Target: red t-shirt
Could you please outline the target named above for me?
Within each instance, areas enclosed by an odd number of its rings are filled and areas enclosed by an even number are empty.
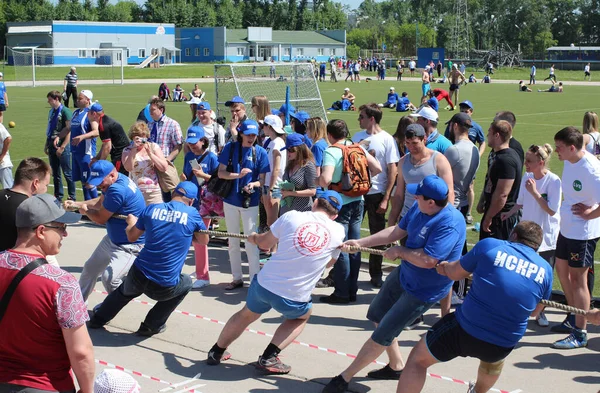
[[[446,91],[442,89],[434,89],[433,92],[434,95],[438,100],[439,101],[449,96],[449,93]]]
[[[75,328],[84,324],[89,319],[86,307],[77,281],[73,275],[57,267],[47,264],[36,269],[21,281],[10,302],[0,325],[0,382],[53,391],[65,391],[74,389],[74,383],[70,372],[71,367],[61,329]],[[0,298],[4,293],[17,272],[40,255],[19,253],[9,250],[0,254]]]

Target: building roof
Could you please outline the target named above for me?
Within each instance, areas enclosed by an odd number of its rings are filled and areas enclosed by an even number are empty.
[[[268,43],[283,44],[313,44],[336,45],[343,44],[343,42],[336,40],[314,31],[299,31],[277,30],[272,30],[272,40]],[[247,29],[226,29],[226,43],[248,43],[247,36]]]
[[[596,51],[600,50],[600,46],[555,46],[547,49],[547,50],[551,51],[555,51],[559,50],[562,51],[580,51],[591,50]]]

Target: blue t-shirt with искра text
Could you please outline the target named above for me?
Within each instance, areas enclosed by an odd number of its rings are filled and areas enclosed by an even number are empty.
[[[440,261],[454,261],[459,259],[461,255],[466,236],[466,226],[464,218],[459,211],[449,204],[435,215],[426,215],[419,210],[418,203],[415,203],[404,216],[398,225],[402,229],[408,232],[407,240],[405,247],[411,249],[422,249],[425,254]],[[400,270],[400,278],[403,288],[409,293],[424,302],[434,303],[447,296],[453,283],[449,278],[438,274],[435,268],[423,268],[412,264],[406,260],[402,260],[402,266]]]
[[[180,201],[172,201],[167,203],[152,204],[144,209],[136,224],[137,229],[145,231],[146,237],[146,243],[134,263],[144,274],[150,280],[164,287],[171,287],[177,284],[195,232],[206,228],[196,208],[187,205]]]
[[[542,299],[549,299],[551,295],[553,276],[552,267],[530,247],[523,244],[489,238],[478,242],[472,250],[460,259],[460,264],[463,269],[473,274],[472,285],[462,305],[456,312],[456,318],[462,328],[470,335],[486,342],[503,347],[514,347],[525,333],[529,317]]]
[[[243,199],[242,190],[248,183],[258,181],[260,174],[269,172],[270,168],[267,154],[265,149],[259,146],[249,147],[242,147],[241,165],[239,153],[242,143],[236,142],[232,142],[224,146],[219,156],[219,163],[227,166],[229,161],[230,151],[233,150],[232,162],[233,168],[232,173],[240,173],[242,168],[249,168],[253,171],[242,178],[233,180],[233,186],[228,196],[224,198],[224,202],[238,207],[242,207]],[[255,191],[251,194],[250,207],[258,206],[260,197],[260,188],[254,188]],[[252,149],[255,148],[255,156],[253,159]]]
[[[119,172],[117,181],[110,186],[104,194],[103,208],[113,213],[127,216],[129,214],[139,216],[146,207],[144,199],[141,192],[133,181]],[[126,220],[112,217],[106,222],[107,233],[112,242],[118,245],[123,244],[131,244],[128,239],[125,231],[127,226]],[[142,236],[134,243],[144,243],[146,237]]]

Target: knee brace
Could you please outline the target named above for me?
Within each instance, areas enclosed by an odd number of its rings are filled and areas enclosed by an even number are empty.
[[[480,364],[479,369],[484,373],[488,375],[496,375],[494,376],[500,375],[504,364],[504,359],[501,360],[493,363],[483,362],[485,361],[480,361]]]

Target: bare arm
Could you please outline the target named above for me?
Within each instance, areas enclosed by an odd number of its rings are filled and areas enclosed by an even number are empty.
[[[137,149],[133,148],[125,148],[122,153],[121,161],[125,169],[129,172],[133,171],[135,154],[137,153]]]
[[[135,226],[138,220],[139,219],[131,214],[129,214],[126,219],[127,224],[126,233],[128,240],[128,241],[133,242],[137,241],[145,231],[144,231],[140,229]]]
[[[200,233],[199,232],[195,232],[194,235],[194,240],[198,243],[202,245],[208,245],[209,241],[209,235]]]
[[[172,150],[167,158],[168,161],[173,162],[179,154],[181,151],[183,147],[183,144],[177,144]]]
[[[388,250],[388,253],[386,253],[386,257],[389,257],[393,259],[397,259],[399,258],[412,264],[419,267],[429,269],[434,268],[438,264],[439,260],[430,256],[425,253],[423,249],[411,249],[401,246],[396,246]]]
[[[275,246],[278,242],[278,239],[273,235],[271,231],[261,234],[253,233],[248,237],[248,241],[252,244],[256,245],[260,249],[264,250],[268,250]]]
[[[403,174],[401,169],[404,161],[407,157],[405,154],[401,159],[398,165],[397,177],[396,186],[396,190],[392,198],[391,203],[392,207],[388,219],[388,225],[395,226],[398,222],[400,215],[402,211],[405,197],[405,182],[403,178]]]
[[[373,156],[370,153],[366,152],[367,161],[369,170],[371,174],[371,176],[374,176],[382,172],[382,168],[380,162]]]
[[[479,156],[481,157],[485,151],[487,147],[487,145],[485,141],[484,141],[479,144]]]
[[[279,150],[273,150],[273,167],[274,169],[271,174],[270,184],[266,185],[272,190],[277,184],[277,180],[282,172],[281,165],[281,154]]]
[[[166,171],[169,165],[165,158],[163,153],[159,146],[155,144],[146,144],[147,146],[145,148],[148,154],[148,155],[156,169],[162,172]]]
[[[62,329],[62,332],[71,366],[76,377],[81,393],[93,393],[95,366],[94,361],[93,346],[85,324],[78,327],[67,329]]]
[[[328,188],[332,181],[332,178],[334,170],[334,166],[324,166],[322,167],[321,168],[321,174],[318,180],[318,184],[325,189]]]
[[[98,153],[95,158],[97,160],[106,160],[109,155],[112,148],[112,143],[110,139],[106,141],[103,141],[100,151]]]
[[[454,193],[453,176],[451,167],[446,157],[442,154],[438,154],[436,158],[436,163],[438,175],[440,177],[445,181],[448,187],[448,200],[450,204],[454,204]]]
[[[387,179],[388,179],[383,199],[378,209],[379,212],[384,213],[387,211],[388,206],[395,183],[392,179],[396,179],[398,171],[397,163],[391,163],[387,165]]]
[[[505,204],[515,179],[500,179],[492,195],[490,205],[486,213],[486,217],[490,219],[494,217],[501,211]]]
[[[386,228],[381,231],[367,237],[355,240],[351,240],[344,242],[343,246],[348,246],[371,247],[389,244],[393,243],[404,238],[408,233],[397,225],[393,225]]]
[[[453,262],[442,262],[438,265],[436,267],[438,274],[446,276],[452,280],[457,281],[468,277],[472,274],[463,269],[458,260]]]
[[[1,152],[0,153],[0,162],[5,157],[8,152],[12,141],[12,137],[7,137],[3,142],[3,147]]]

